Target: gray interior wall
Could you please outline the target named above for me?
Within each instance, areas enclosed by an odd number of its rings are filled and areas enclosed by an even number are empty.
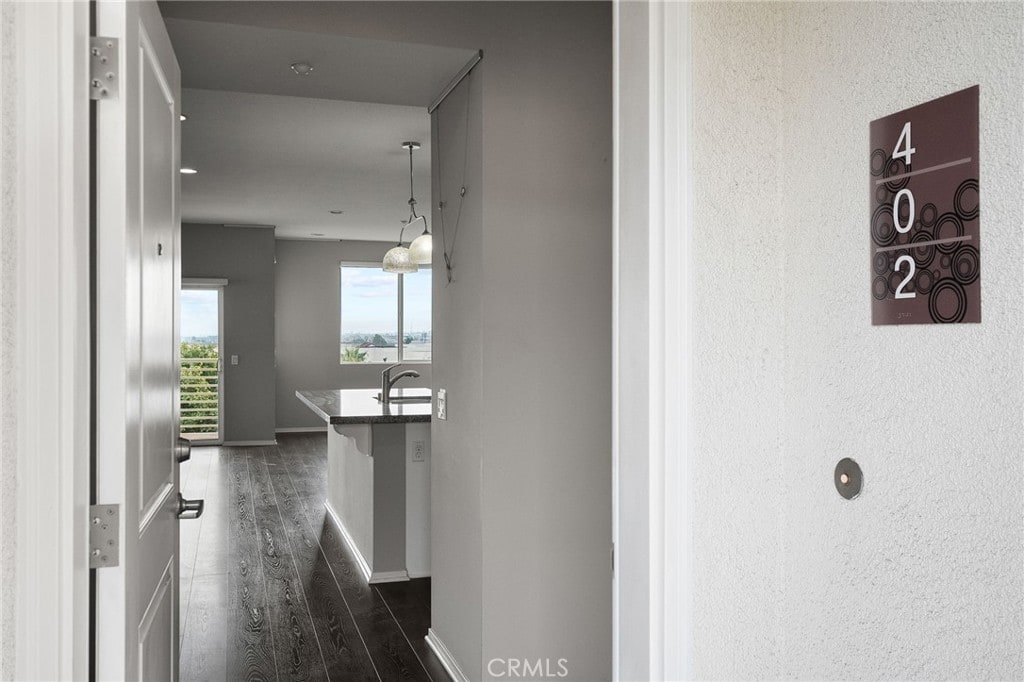
[[[1022,292],[1022,101],[1024,93],[1024,9],[1019,3],[985,4],[848,3],[716,4],[693,5],[696,297],[694,377],[698,429],[693,470],[695,557],[694,670],[699,678],[752,679],[982,678],[1019,679],[1024,673],[1024,543],[1022,477]],[[871,326],[868,251],[868,124],[875,118],[980,83],[983,323],[973,325]],[[858,459],[865,473],[865,490],[854,502],[841,499],[832,485],[833,467],[845,455]]]
[[[611,4],[537,4],[524,9],[508,4],[491,19],[499,27],[483,78],[484,270],[482,307],[484,462],[483,491],[484,661],[519,656],[553,662],[565,658],[569,679],[591,681],[611,678],[611,507],[612,113]]]
[[[433,284],[434,391],[443,388],[448,392],[447,420],[431,420],[432,459],[431,464],[431,627],[448,647],[471,680],[481,679],[482,623],[484,578],[482,570],[481,482],[484,464],[482,409],[484,352],[482,334],[483,300],[483,193],[479,190],[482,173],[482,117],[483,91],[478,82],[487,76],[488,63],[481,63],[471,77],[456,89],[434,117],[435,138],[432,147],[434,226],[441,225],[437,206],[442,190],[451,207],[456,206],[454,191],[464,183],[462,163],[442,164],[439,173],[438,153],[446,159],[466,159],[465,179],[467,190],[453,255],[453,280],[449,285],[442,266],[435,269]],[[468,100],[471,109],[467,137],[465,111]]]
[[[295,391],[302,389],[327,389],[372,388],[380,385],[381,364],[340,364],[340,266],[343,261],[379,263],[393,243],[356,241],[314,241],[278,240],[275,294],[277,315],[276,336],[277,347],[276,416],[278,429],[323,428],[325,423],[295,397]],[[400,386],[417,387],[431,386],[431,364],[414,363],[409,366],[422,374],[419,379],[403,379]]]
[[[0,470],[0,679],[14,679],[16,622],[15,609],[15,558],[17,554],[17,506],[15,502],[17,478],[16,423],[17,388],[14,378],[16,345],[15,340],[17,315],[16,300],[17,283],[16,234],[17,213],[16,209],[17,147],[17,117],[18,85],[15,62],[15,19],[16,3],[0,3],[0,187],[4,188],[0,196],[0,380]]]
[[[224,375],[224,441],[273,441],[275,437],[275,372],[274,361],[275,293],[275,242],[273,229],[197,224],[182,224],[182,278],[225,278],[230,281],[224,290],[224,337],[222,344]],[[239,365],[230,364],[230,355],[239,355]]]

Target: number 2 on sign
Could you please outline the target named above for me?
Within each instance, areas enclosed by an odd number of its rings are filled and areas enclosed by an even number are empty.
[[[916,295],[916,291],[908,292],[903,291],[904,287],[910,283],[914,276],[916,268],[915,262],[911,256],[903,255],[896,259],[894,267],[894,272],[900,272],[900,267],[903,262],[908,263],[908,272],[895,291],[895,298],[899,299],[914,298]]]
[[[894,228],[900,233],[907,233],[913,225],[916,209],[914,197],[910,189],[903,188],[894,196],[892,207],[892,213]],[[911,157],[917,151],[912,145],[911,136],[911,121],[905,123],[892,154],[893,159],[902,159],[905,165],[909,168],[911,164]],[[915,273],[915,262],[909,255],[903,255],[896,259],[894,266],[894,272],[900,272],[900,266],[904,263],[908,263],[908,273],[896,289],[895,294],[896,299],[916,298],[916,292],[904,292],[904,288],[912,279]],[[899,211],[901,203],[905,199],[908,206],[908,215],[906,224],[901,223]]]

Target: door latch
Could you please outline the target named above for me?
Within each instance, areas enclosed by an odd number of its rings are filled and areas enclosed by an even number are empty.
[[[119,505],[115,504],[108,505],[92,505],[89,509],[90,528],[89,537],[89,568],[113,567],[119,565]]]

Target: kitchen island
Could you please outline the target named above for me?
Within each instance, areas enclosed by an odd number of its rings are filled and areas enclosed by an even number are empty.
[[[432,402],[402,402],[429,399],[430,389],[393,389],[391,404],[381,404],[377,399],[378,389],[298,390],[295,395],[328,424],[328,472],[326,508],[355,557],[368,583],[392,582],[430,576],[430,425]]]

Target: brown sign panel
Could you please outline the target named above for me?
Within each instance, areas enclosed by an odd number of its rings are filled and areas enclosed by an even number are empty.
[[[979,227],[980,229],[978,137],[979,88],[975,86],[876,120],[870,124],[870,206],[872,325],[981,322]]]

